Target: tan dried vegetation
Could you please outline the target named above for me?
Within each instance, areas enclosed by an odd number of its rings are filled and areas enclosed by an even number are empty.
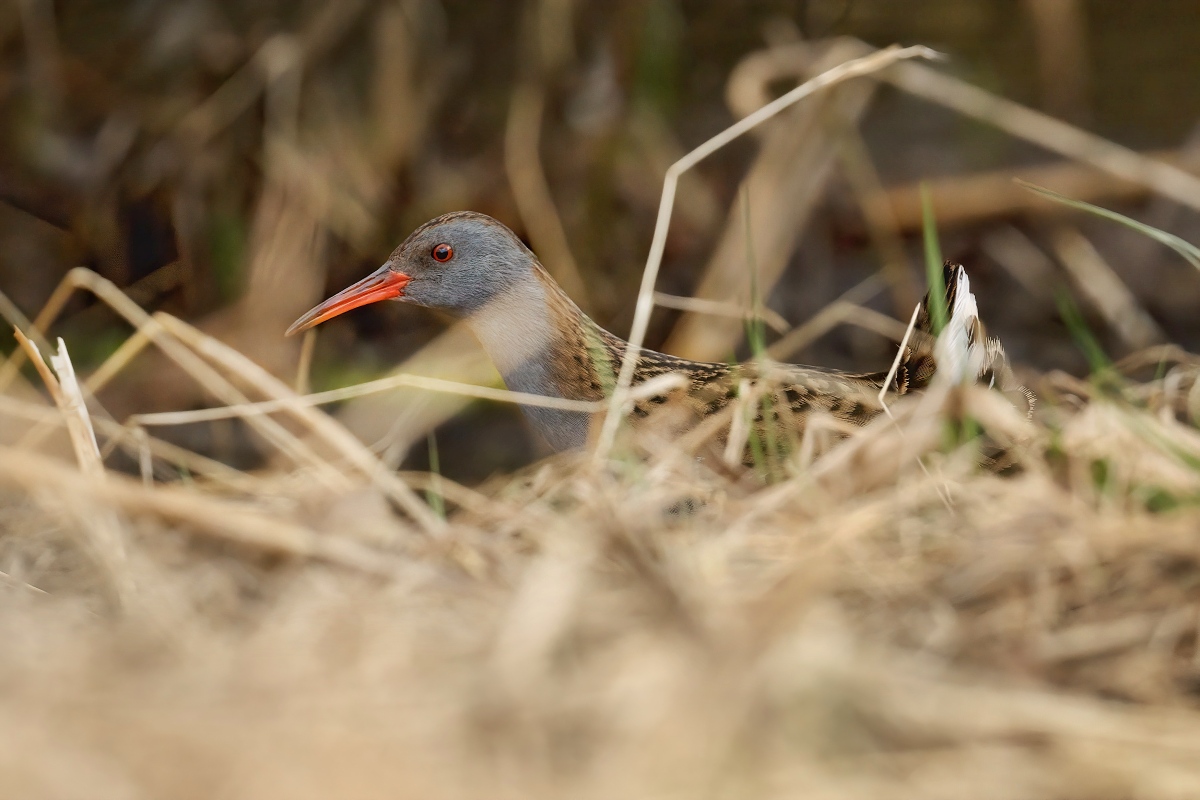
[[[1159,346],[1125,368],[1160,367],[1154,380],[1041,378],[1034,421],[986,390],[940,386],[766,486],[752,473],[710,469],[670,446],[646,460],[562,456],[471,489],[437,475],[398,473],[318,405],[349,393],[304,397],[234,348],[166,313],[148,314],[96,273],[76,269],[35,322],[13,319],[45,353],[59,350],[39,338],[75,291],[91,293],[122,315],[135,333],[103,366],[76,382],[64,350],[43,373],[53,400],[41,399],[13,356],[3,371],[0,417],[23,432],[0,447],[0,686],[0,795],[5,797],[174,798],[560,797],[1185,798],[1200,795],[1200,358]],[[865,53],[876,78],[991,120],[1078,160],[1200,208],[1200,185],[1192,176],[1002,102],[922,66],[842,41],[831,67]],[[791,164],[832,159],[830,135],[769,127],[754,172],[765,282],[786,263],[797,205],[821,186],[789,179]],[[85,408],[152,350],[180,368],[214,411],[113,420]],[[155,437],[155,426],[234,416],[273,454],[271,467],[246,472]],[[314,223],[289,205],[282,178],[266,190],[253,259],[262,276],[293,255]],[[207,137],[268,74],[275,92],[303,51],[277,43],[259,55],[271,70],[241,74],[185,122],[193,137]],[[414,376],[371,386],[496,399],[500,391]],[[980,469],[974,426],[1005,447],[1015,466],[1003,475]],[[724,308],[690,346],[703,355],[743,313]],[[411,419],[400,438],[414,442],[455,406],[439,401]],[[663,241],[656,238],[634,336],[643,337]],[[860,78],[838,90],[843,112],[861,114],[872,86]],[[848,297],[800,337],[855,319],[856,297]],[[119,447],[141,464],[140,480],[103,467],[103,459]],[[785,70],[798,55],[784,47],[745,69]],[[728,275],[710,268],[700,299],[720,298]],[[352,231],[356,212],[340,200],[335,222]],[[803,122],[826,94],[795,107]],[[885,241],[894,220],[870,214]],[[282,151],[271,168],[295,177]]]

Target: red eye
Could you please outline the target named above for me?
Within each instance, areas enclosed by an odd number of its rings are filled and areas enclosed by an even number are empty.
[[[447,262],[453,257],[454,253],[453,248],[448,244],[442,243],[433,247],[431,254],[434,260],[440,262]]]

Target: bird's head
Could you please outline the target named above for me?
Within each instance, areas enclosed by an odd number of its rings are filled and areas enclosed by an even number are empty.
[[[331,297],[302,316],[286,332],[291,336],[352,309],[382,300],[395,299],[445,311],[460,317],[474,313],[504,293],[532,279],[537,259],[507,227],[488,216],[473,212],[458,212],[436,218],[417,229],[393,252],[385,264],[369,276]]]

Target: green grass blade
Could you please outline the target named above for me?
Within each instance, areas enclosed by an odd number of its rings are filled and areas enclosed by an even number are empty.
[[[924,249],[930,305],[930,312],[934,336],[939,335],[948,322],[948,312],[945,301],[946,289],[944,284],[943,267],[944,263],[937,234],[936,223],[927,182],[922,182],[920,189],[922,210]]]
[[[1023,188],[1051,200],[1088,213],[1120,223],[1176,251],[1195,268],[1200,269],[1200,249],[1179,237],[1132,219],[1119,213],[1082,201],[1072,199],[1046,188],[1015,178],[1016,183]]]
[[[1082,313],[1072,297],[1067,291],[1061,289],[1056,292],[1055,299],[1059,312],[1071,335],[1087,360],[1093,374],[1099,374],[1111,369],[1111,362],[1085,321]]]
[[[429,462],[429,469],[431,477],[431,488],[425,493],[427,501],[436,516],[442,520],[446,520],[445,502],[442,494],[438,489],[440,475],[440,458],[435,433],[431,430],[427,436],[427,442]]]

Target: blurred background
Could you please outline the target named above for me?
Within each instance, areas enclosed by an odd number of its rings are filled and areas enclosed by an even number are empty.
[[[281,334],[301,312],[377,267],[413,227],[442,212],[469,208],[493,215],[522,235],[583,309],[618,335],[627,335],[666,168],[684,153],[812,74],[891,43],[930,45],[950,56],[936,70],[1176,165],[1200,168],[1200,7],[1192,0],[928,0],[917,4],[882,0],[535,0],[483,3],[466,0],[129,0],[6,0],[0,7],[0,286],[7,316],[34,316],[69,269],[84,264],[121,287],[144,308],[178,315],[242,351],[281,378],[320,391],[402,370],[482,384],[499,380],[471,338],[431,312],[394,303],[364,308],[319,328],[309,376],[297,378],[302,343]],[[750,262],[771,311],[778,358],[841,368],[885,369],[895,350],[882,333],[844,324],[820,336],[787,336],[840,296],[902,321],[924,290],[919,183],[929,181],[944,255],[968,266],[984,320],[1023,370],[1087,372],[1087,364],[1059,315],[1056,292],[1068,292],[1111,357],[1172,340],[1194,350],[1200,338],[1200,276],[1176,255],[1122,227],[1051,205],[1012,185],[1014,175],[1120,211],[1195,242],[1200,240],[1195,211],[955,112],[936,96],[922,98],[888,84],[858,81],[789,111],[705,161],[682,181],[658,290],[664,294],[718,300],[734,311],[750,306]],[[542,454],[514,407],[410,391],[345,402],[335,413],[397,467],[425,468],[435,440],[445,474],[472,484]],[[148,351],[98,396],[112,416],[211,405],[202,390]],[[663,307],[655,313],[648,344],[685,356],[718,361],[747,355],[742,320]],[[49,333],[64,337],[81,372],[96,368],[130,335],[129,325],[91,297],[77,296]],[[262,463],[254,438],[234,421],[181,427],[163,434],[240,467]],[[0,351],[12,352],[14,339],[0,331]]]

